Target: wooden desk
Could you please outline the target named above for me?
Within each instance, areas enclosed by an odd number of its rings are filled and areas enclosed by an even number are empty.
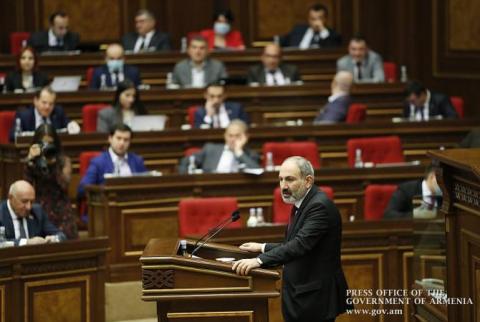
[[[228,88],[228,100],[244,103],[253,123],[259,124],[270,124],[299,118],[311,122],[318,112],[319,108],[326,104],[330,91],[330,84],[313,84],[300,86],[263,87],[233,86]],[[149,90],[141,91],[140,97],[151,114],[166,114],[169,118],[168,127],[177,128],[186,123],[187,107],[204,103],[203,89],[190,89],[168,90],[159,87]],[[400,83],[390,84],[363,84],[354,86],[352,90],[353,101],[368,104],[367,120],[390,119],[395,116],[401,116],[404,97],[404,84]],[[82,90],[77,92],[58,93],[57,104],[62,105],[69,117],[73,119],[81,120],[81,107],[86,104],[99,103],[112,104],[114,97],[114,91],[105,91]],[[31,105],[33,101],[33,94],[2,94],[0,101],[0,110],[14,110],[18,107]]]
[[[480,149],[459,149],[450,151],[432,152],[427,154],[440,164],[440,169],[437,173],[437,180],[442,188],[443,194],[443,202],[441,211],[445,216],[445,228],[447,244],[446,250],[447,270],[446,291],[449,298],[469,298],[473,301],[473,305],[448,305],[448,321],[462,321],[469,322],[480,321],[480,193]]]
[[[108,250],[108,238],[94,238],[55,244],[15,247],[0,249],[0,322],[46,321],[105,321],[104,279],[105,275],[105,255]]]

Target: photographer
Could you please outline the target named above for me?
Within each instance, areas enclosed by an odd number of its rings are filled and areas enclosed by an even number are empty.
[[[68,187],[71,177],[71,160],[63,154],[59,138],[54,128],[49,124],[43,124],[36,129],[28,155],[25,170],[25,179],[31,183],[34,187],[36,192],[36,200],[42,207],[48,215],[50,221],[62,231],[66,235],[68,239],[73,239],[78,237],[78,233],[74,215],[70,200],[68,194]]]

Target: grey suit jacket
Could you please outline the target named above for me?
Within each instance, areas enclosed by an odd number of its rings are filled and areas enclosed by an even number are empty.
[[[182,87],[191,87],[192,83],[192,76],[190,59],[184,59],[176,64],[173,71],[172,80],[174,84],[178,84]],[[220,61],[213,59],[207,59],[204,66],[205,76],[205,85],[215,82],[223,78],[227,78],[228,76],[224,64]]]
[[[266,76],[265,69],[262,63],[254,66],[250,67],[247,77],[248,83],[258,83],[262,85],[266,83]],[[285,78],[289,78],[291,82],[301,81],[301,78],[297,68],[295,65],[285,64],[280,64],[279,68]]]
[[[337,60],[337,71],[347,71],[351,72],[354,76],[354,82],[360,83],[383,82],[385,81],[383,66],[383,61],[381,56],[377,53],[369,49],[365,59],[362,63],[361,71],[362,73],[362,79],[360,80],[356,79],[355,71],[355,64],[353,60],[350,55],[346,55],[342,57]]]
[[[201,169],[206,173],[212,173],[216,172],[217,167],[221,157],[224,150],[225,144],[206,143],[200,152],[194,153],[196,168]],[[259,168],[259,155],[254,151],[249,150],[245,148],[244,154],[237,158],[238,164],[245,164],[246,168]],[[179,167],[179,173],[184,174],[188,172],[189,157],[184,157],[181,161]]]
[[[110,107],[99,110],[97,117],[97,132],[105,133],[109,133],[111,128],[115,125],[119,123],[123,122],[122,116],[111,106]]]

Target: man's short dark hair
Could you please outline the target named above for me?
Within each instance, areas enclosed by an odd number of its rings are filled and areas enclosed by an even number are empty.
[[[56,92],[51,88],[53,87],[48,86],[44,86],[34,93],[34,97],[38,99],[40,97],[41,93],[45,91],[46,92],[53,95],[56,95]]]
[[[59,10],[54,12],[50,15],[49,20],[50,24],[53,25],[54,23],[55,18],[58,16],[64,18],[68,17],[67,13],[65,11]]]
[[[325,5],[318,3],[314,3],[316,4],[312,4],[309,8],[308,11],[314,11],[318,12],[320,11],[324,11],[326,17],[327,15],[328,17],[328,9]]]
[[[367,43],[366,38],[361,34],[354,34],[350,39],[350,41],[360,42],[364,42]]]
[[[138,17],[144,15],[151,19],[155,20],[155,16],[154,16],[153,12],[149,11],[151,10],[145,9],[142,9],[138,10],[135,16],[136,17]]]
[[[405,96],[407,96],[407,97],[413,94],[417,95],[417,96],[423,93],[426,93],[426,87],[421,83],[418,81],[414,80],[407,83],[405,90]]]
[[[116,124],[110,128],[109,136],[113,136],[117,131],[122,132],[129,132],[131,137],[133,136],[133,132],[131,128],[127,125],[123,123],[118,123]]]
[[[208,88],[213,87],[222,87],[225,91],[225,82],[221,80],[218,80],[208,83],[206,87],[205,86],[205,91],[209,90],[208,89]]]
[[[199,34],[197,34],[193,36],[190,39],[189,43],[190,45],[193,41],[197,41],[202,42],[208,45],[208,42],[206,38]]]
[[[224,16],[228,22],[229,23],[233,23],[235,19],[233,12],[229,9],[224,9],[226,10],[218,10],[214,12],[212,19],[214,23],[220,16]]]

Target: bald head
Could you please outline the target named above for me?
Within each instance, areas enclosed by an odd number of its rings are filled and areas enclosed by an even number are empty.
[[[28,181],[20,180],[15,182],[10,186],[8,199],[11,207],[17,216],[23,218],[28,216],[31,210],[33,203],[35,200],[35,191],[32,185]]]
[[[337,72],[332,81],[331,88],[332,86],[332,92],[337,93],[349,93],[353,82],[353,74],[347,71],[340,71],[338,72]]]
[[[110,60],[116,60],[123,59],[124,55],[124,51],[123,47],[119,44],[117,43],[113,43],[115,44],[111,44],[107,47],[105,55],[107,61]]]
[[[261,59],[264,66],[267,70],[269,70],[273,71],[277,69],[281,61],[281,49],[279,45],[273,43],[269,43],[264,49]]]

